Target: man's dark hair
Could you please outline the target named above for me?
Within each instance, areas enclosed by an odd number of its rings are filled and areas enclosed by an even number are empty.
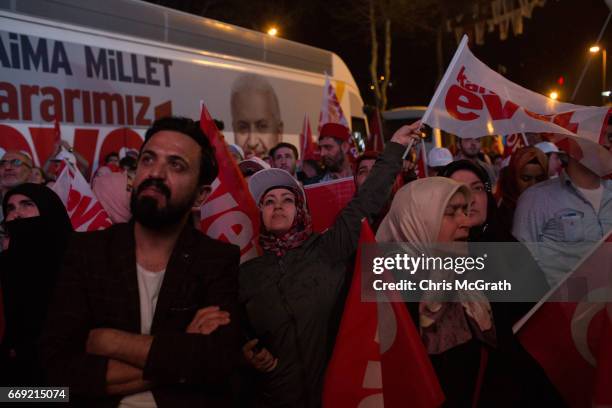
[[[123,168],[123,167],[127,167],[131,170],[132,170],[136,169],[137,165],[137,160],[132,157],[128,156],[123,157],[119,162],[119,166]]]
[[[218,175],[218,164],[215,156],[215,152],[207,137],[201,129],[199,121],[194,121],[188,118],[171,116],[158,119],[153,124],[146,132],[144,142],[140,150],[141,154],[147,143],[153,135],[161,131],[174,131],[185,135],[193,139],[201,148],[200,167],[198,185],[210,185]]]
[[[111,158],[116,157],[118,160],[119,158],[119,156],[117,152],[110,152],[105,156],[104,161],[105,164],[108,164]]]
[[[297,148],[292,144],[284,142],[280,142],[282,143],[279,143],[271,149],[269,153],[273,160],[275,155],[276,151],[281,148],[287,148],[291,149],[294,154],[294,158],[297,160],[299,157]]]

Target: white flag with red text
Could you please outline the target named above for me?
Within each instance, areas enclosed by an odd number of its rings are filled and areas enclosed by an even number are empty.
[[[64,167],[54,184],[52,188],[58,195],[66,207],[69,216],[73,227],[75,231],[94,231],[104,229],[112,225],[112,221],[93,192],[90,186],[78,169],[70,164],[64,164]],[[70,163],[66,161],[63,163]]]
[[[324,86],[322,103],[319,121],[318,130],[320,132],[322,126],[327,123],[336,123],[341,124],[350,129],[348,122],[343,112],[335,90],[327,73]]]
[[[559,146],[565,147],[566,152],[600,176],[612,173],[612,153],[603,147],[608,118],[612,112],[609,107],[589,107],[560,102],[526,89],[508,80],[479,61],[470,51],[467,45],[468,39],[465,35],[456,52],[423,117],[422,122],[464,138],[471,138],[489,135],[506,135],[529,132],[540,133],[550,133],[549,138]]]

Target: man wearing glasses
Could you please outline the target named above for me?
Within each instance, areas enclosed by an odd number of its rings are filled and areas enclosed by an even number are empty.
[[[32,159],[26,154],[18,151],[7,151],[0,160],[0,201],[5,193],[9,190],[28,181],[33,167]],[[3,218],[3,215],[0,209],[0,222]]]

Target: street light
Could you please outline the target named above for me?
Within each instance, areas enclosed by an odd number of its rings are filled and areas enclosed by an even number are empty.
[[[278,32],[278,29],[275,27],[270,27],[267,32],[268,35],[273,36],[277,36]]]
[[[555,100],[557,100],[559,96],[558,93],[559,92],[553,91],[549,94],[550,99]]]
[[[593,54],[597,53],[601,50],[602,52],[602,92],[605,92],[606,88],[606,80],[607,58],[607,51],[604,47],[602,50],[598,45],[594,45],[589,48],[589,52],[593,53]],[[605,103],[605,99],[604,97],[603,103]]]

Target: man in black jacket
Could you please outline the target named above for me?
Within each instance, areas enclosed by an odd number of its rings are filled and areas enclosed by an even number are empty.
[[[69,246],[51,308],[43,340],[43,356],[51,384],[70,387],[71,403],[84,406],[137,406],[141,407],[228,406],[231,400],[230,379],[240,358],[240,335],[237,305],[239,251],[237,247],[213,240],[201,234],[190,223],[191,210],[205,199],[218,172],[213,150],[196,122],[183,118],[165,118],[155,122],[147,132],[140,154],[131,202],[132,223],[116,225],[104,231],[79,234]]]

